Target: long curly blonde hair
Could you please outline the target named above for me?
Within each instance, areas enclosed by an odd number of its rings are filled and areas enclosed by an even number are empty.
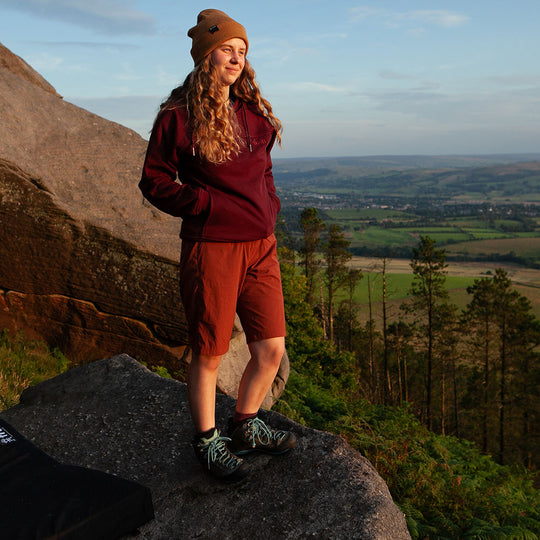
[[[167,110],[183,107],[187,108],[192,134],[193,142],[200,156],[213,163],[221,163],[231,159],[239,152],[239,127],[229,102],[222,99],[222,89],[215,74],[215,70],[209,55],[188,74],[183,84],[173,90],[170,95],[161,105],[158,115]],[[274,116],[270,103],[263,98],[255,79],[255,72],[246,58],[244,68],[239,78],[230,88],[230,98],[237,98],[249,104],[254,104],[262,116],[266,117],[277,133],[278,142],[281,144],[282,123]]]

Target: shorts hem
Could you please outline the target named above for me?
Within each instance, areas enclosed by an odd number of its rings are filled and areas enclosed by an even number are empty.
[[[287,333],[279,332],[274,334],[269,335],[265,335],[249,336],[251,337],[246,336],[246,341],[248,345],[259,341],[263,341],[268,339],[279,338],[285,338]]]
[[[191,346],[192,355],[193,354],[204,356],[222,356],[226,354],[229,350],[228,344],[225,349],[221,348],[217,349],[210,349],[206,347],[195,347]]]

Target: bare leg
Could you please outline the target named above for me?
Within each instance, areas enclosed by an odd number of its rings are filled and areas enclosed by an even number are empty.
[[[249,346],[251,358],[247,365],[240,382],[237,401],[236,410],[243,413],[256,413],[259,409],[278,371],[285,348],[285,337],[277,337],[251,343]]]
[[[193,424],[197,433],[201,433],[215,427],[215,416],[216,386],[218,370],[221,359],[221,356],[209,356],[193,354],[189,368],[187,381],[188,391],[188,396]]]

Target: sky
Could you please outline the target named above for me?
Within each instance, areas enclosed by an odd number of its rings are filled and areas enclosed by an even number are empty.
[[[274,149],[273,158],[426,154],[430,155],[524,153],[540,152],[540,5],[538,0],[357,0],[272,0],[264,2],[238,0],[203,2],[179,0],[0,0],[0,42],[31,65],[69,102],[135,130],[147,140],[158,106],[193,68],[187,31],[195,24],[198,12],[209,7],[222,10],[246,27],[249,43],[248,57],[255,70],[260,88],[284,126],[283,147]]]

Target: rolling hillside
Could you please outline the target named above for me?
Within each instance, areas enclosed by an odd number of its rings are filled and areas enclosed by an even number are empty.
[[[297,200],[308,194],[326,196],[332,195],[339,198],[364,200],[376,198],[388,201],[419,199],[435,200],[441,203],[471,203],[488,202],[525,203],[540,202],[540,154],[510,156],[495,156],[473,157],[449,156],[443,157],[415,156],[368,158],[348,158],[292,160],[275,160],[274,175],[277,187],[285,196],[288,204],[294,205],[294,193]]]

